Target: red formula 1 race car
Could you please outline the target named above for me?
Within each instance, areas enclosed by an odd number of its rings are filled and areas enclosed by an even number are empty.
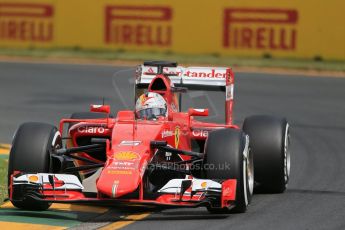
[[[24,209],[46,210],[53,203],[88,203],[114,205],[134,205],[176,207],[194,207],[205,206],[211,212],[245,212],[251,200],[254,187],[262,191],[279,193],[285,190],[288,182],[290,167],[289,138],[289,126],[286,119],[267,116],[253,116],[245,119],[242,129],[233,124],[232,114],[233,102],[234,76],[231,68],[193,67],[184,68],[172,62],[146,62],[137,68],[135,75],[135,93],[136,109],[119,111],[116,117],[111,116],[109,105],[92,105],[89,113],[74,113],[70,119],[62,119],[58,128],[51,125],[40,123],[25,123],[20,126],[15,134],[9,160],[9,197],[14,206]],[[225,123],[222,124],[201,120],[209,115],[209,110],[205,108],[200,109],[190,108],[186,111],[182,111],[182,96],[188,90],[202,92],[204,96],[213,91],[221,92],[224,103]]]

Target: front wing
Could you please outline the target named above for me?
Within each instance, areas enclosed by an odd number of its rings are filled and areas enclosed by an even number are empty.
[[[144,199],[144,194],[140,192],[137,199],[126,199],[105,197],[100,194],[95,194],[91,195],[83,192],[84,188],[82,184],[76,176],[68,174],[50,174],[46,173],[28,174],[16,171],[11,177],[10,189],[10,201],[22,201],[26,199],[43,202],[60,203],[74,203],[97,204],[119,206],[141,205],[150,206],[183,207],[197,207],[202,206],[217,207],[221,208],[226,207],[233,208],[236,197],[236,179],[229,179],[220,183],[212,180],[191,178],[187,179],[175,179],[171,180],[154,194],[153,199]],[[113,190],[116,192],[116,185]]]

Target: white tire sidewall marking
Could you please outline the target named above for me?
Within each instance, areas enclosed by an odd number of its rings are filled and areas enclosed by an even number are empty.
[[[248,205],[248,201],[247,186],[247,165],[246,160],[243,160],[243,183],[244,195],[246,207]]]
[[[246,137],[245,147],[243,151],[243,183],[244,197],[245,201],[245,205],[248,206],[249,202],[248,196],[248,192],[247,183],[248,183],[247,167],[249,155],[249,137],[247,134]]]
[[[58,130],[54,135],[51,145],[53,146],[51,147],[55,147],[57,139],[59,138],[57,137],[61,137],[61,134]],[[63,146],[58,146],[61,147]]]
[[[290,167],[291,163],[290,160],[290,154],[288,148],[289,148],[288,144],[289,146],[289,125],[287,122],[285,130],[284,143],[284,178],[285,184],[287,184],[289,180],[290,172]]]

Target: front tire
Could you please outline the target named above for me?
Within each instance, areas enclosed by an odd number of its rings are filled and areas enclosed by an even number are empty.
[[[212,213],[229,213],[227,212],[241,213],[245,212],[250,202],[253,193],[254,181],[253,159],[249,149],[249,138],[242,131],[233,129],[224,129],[220,130],[217,130],[210,133],[206,142],[205,148],[204,171],[207,179],[218,180],[237,179],[236,200],[232,209],[215,207],[208,207],[208,210]],[[227,163],[231,167],[225,167]],[[213,169],[210,168],[213,164]]]
[[[9,158],[8,177],[8,185],[10,182],[10,177],[14,171],[19,171],[27,173],[47,173],[52,172],[51,161],[51,152],[55,149],[62,147],[62,141],[61,136],[57,128],[51,125],[42,123],[31,122],[22,124],[17,130],[13,140]],[[29,199],[25,199],[21,201],[11,201],[14,206],[21,209],[32,210],[45,210],[49,208],[51,204],[46,202],[39,202]]]
[[[250,136],[250,148],[253,153],[255,169],[255,181],[258,185],[255,191],[269,193],[281,193],[285,191],[289,180],[290,172],[290,156],[289,145],[290,141],[289,128],[289,124],[285,118],[280,118],[264,115],[259,115],[246,118],[243,125],[243,131]]]

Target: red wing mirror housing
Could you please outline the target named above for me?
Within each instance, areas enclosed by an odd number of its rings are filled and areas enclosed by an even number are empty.
[[[98,112],[110,114],[110,105],[91,105],[90,107],[90,111],[93,112]]]
[[[198,109],[190,108],[188,111],[188,115],[191,116],[208,116],[209,114],[209,110],[207,109]]]

